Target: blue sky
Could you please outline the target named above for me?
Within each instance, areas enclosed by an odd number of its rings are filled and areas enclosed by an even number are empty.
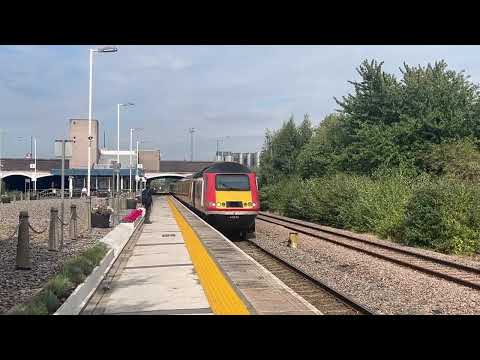
[[[213,158],[218,137],[231,136],[222,146],[222,150],[241,151],[258,151],[262,146],[265,129],[277,128],[292,114],[301,122],[304,113],[310,113],[315,125],[326,115],[337,108],[333,97],[340,97],[353,90],[348,81],[359,79],[355,69],[363,59],[383,60],[387,71],[399,74],[398,68],[405,62],[411,65],[422,65],[443,59],[455,70],[465,70],[474,82],[480,83],[480,46],[356,46],[119,46],[119,53],[95,55],[94,70],[94,117],[100,120],[100,140],[103,145],[103,131],[106,132],[107,147],[116,146],[116,103],[133,102],[137,105],[122,111],[121,128],[121,147],[126,150],[129,145],[129,127],[141,127],[145,130],[137,135],[146,142],[144,148],[159,148],[165,159],[189,159],[189,143],[188,128],[195,127],[195,159],[208,160]],[[17,138],[37,136],[39,157],[53,157],[53,139],[67,136],[68,118],[88,118],[88,49],[96,46],[0,46],[0,128],[4,130],[3,156],[22,157],[31,144]]]

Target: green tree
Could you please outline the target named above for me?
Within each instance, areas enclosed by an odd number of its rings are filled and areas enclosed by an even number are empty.
[[[318,176],[322,176],[341,169],[342,165],[342,147],[345,142],[344,135],[344,131],[342,125],[343,116],[339,114],[329,114],[318,126],[310,140],[302,149],[297,159],[297,169],[300,176],[304,178],[308,178]]]

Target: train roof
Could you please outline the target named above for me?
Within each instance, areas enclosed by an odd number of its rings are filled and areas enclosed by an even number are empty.
[[[234,162],[220,162],[206,167],[193,175],[194,178],[199,177],[203,175],[203,173],[251,173],[252,171],[247,167],[241,164]]]

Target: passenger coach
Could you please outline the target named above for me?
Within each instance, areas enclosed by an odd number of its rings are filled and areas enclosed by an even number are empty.
[[[257,181],[256,174],[247,167],[233,162],[223,162],[214,164],[191,176],[170,184],[170,192],[177,198],[195,210],[208,222],[221,230],[238,232],[243,240],[247,237],[247,232],[255,232],[255,219],[260,209]]]

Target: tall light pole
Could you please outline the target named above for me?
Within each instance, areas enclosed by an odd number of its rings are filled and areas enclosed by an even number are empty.
[[[191,136],[190,143],[190,150],[191,154],[190,155],[191,161],[193,161],[194,155],[193,137],[195,130],[194,128],[193,128],[189,128],[189,132]]]
[[[3,174],[2,170],[3,166],[2,162],[3,152],[3,138],[4,130],[2,129],[0,129],[0,195],[2,194],[2,190]]]
[[[141,141],[137,140],[136,143],[137,160],[136,173],[136,191],[138,191],[138,177],[139,159],[139,143],[145,143],[149,141],[145,140]]]
[[[223,137],[217,138],[217,145],[216,158],[218,158],[219,148],[220,150],[219,145],[220,143],[225,142],[223,141],[230,138],[230,136],[225,136],[227,137]]]
[[[128,102],[130,103],[117,104],[117,161],[120,165],[120,139],[119,141],[120,133],[120,107],[125,106],[123,107],[130,106],[134,106],[134,103]],[[121,191],[120,190],[120,176],[118,172],[117,185],[117,192]]]
[[[130,128],[130,155],[129,176],[129,192],[131,197],[132,187],[132,156],[133,148],[132,150],[133,144],[132,145],[133,139],[133,132],[136,131],[143,130],[140,128]],[[138,164],[138,140],[137,142],[137,166]]]
[[[34,180],[34,194],[36,194],[37,188],[37,146],[36,137],[33,137],[34,143]]]
[[[89,94],[89,115],[88,148],[88,153],[87,176],[87,196],[90,197],[90,190],[91,168],[91,146],[93,138],[91,132],[92,110],[93,76],[93,55],[95,52],[102,53],[114,53],[118,51],[118,47],[104,47],[100,48],[94,49],[89,49],[90,59]]]

